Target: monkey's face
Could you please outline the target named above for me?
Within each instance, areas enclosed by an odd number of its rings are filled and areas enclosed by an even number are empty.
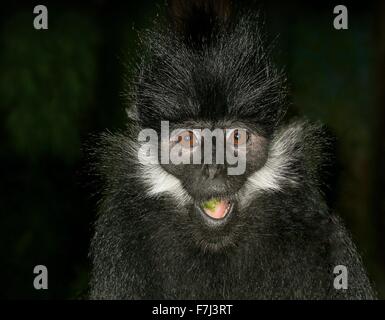
[[[170,130],[170,135],[161,139],[160,148],[168,148],[170,157],[168,163],[160,164],[171,178],[180,182],[179,189],[170,193],[180,208],[178,219],[191,225],[194,238],[200,243],[204,243],[205,247],[219,248],[233,241],[233,235],[247,220],[247,212],[240,200],[246,196],[248,178],[263,167],[267,160],[269,140],[258,126],[239,121],[224,121],[191,121],[180,124],[172,124]]]
[[[150,103],[138,110],[141,127],[153,129],[157,137],[158,162],[142,172],[141,177],[149,187],[148,195],[157,197],[164,196],[166,200],[171,198],[175,211],[163,210],[164,219],[174,226],[175,232],[180,232],[185,238],[206,249],[216,250],[236,244],[245,227],[255,220],[255,210],[249,210],[250,205],[261,189],[275,188],[274,179],[274,169],[267,164],[274,130],[272,124],[276,121],[277,107],[271,107],[266,111],[261,108],[250,108],[248,112],[239,108],[232,107],[227,101],[228,97],[224,96],[220,87],[214,89],[210,83],[211,77],[207,77],[207,87],[199,89],[200,95],[192,104],[185,91],[178,94],[178,103],[161,108],[161,103]],[[170,97],[163,93],[162,101],[173,101]],[[162,125],[166,121],[168,126],[166,135]]]

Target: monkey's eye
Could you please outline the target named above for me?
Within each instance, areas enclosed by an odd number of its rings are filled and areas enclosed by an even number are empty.
[[[193,131],[189,130],[185,130],[177,134],[177,138],[173,140],[178,144],[179,144],[184,148],[192,148],[198,145],[198,141]]]
[[[237,146],[244,146],[248,142],[250,138],[249,134],[246,130],[242,129],[233,129],[235,130],[231,130],[227,137],[227,141],[232,145]]]

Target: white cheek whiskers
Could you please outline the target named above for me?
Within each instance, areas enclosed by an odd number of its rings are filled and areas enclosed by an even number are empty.
[[[300,177],[299,173],[295,170],[293,165],[297,159],[298,152],[293,151],[300,141],[303,128],[303,123],[297,122],[279,131],[274,137],[270,145],[267,161],[263,167],[249,176],[245,184],[238,193],[240,209],[246,207],[254,199],[256,195],[262,192],[276,192],[281,191],[284,185],[296,185],[299,183]]]
[[[152,198],[158,198],[165,194],[171,196],[172,199],[176,201],[176,204],[178,208],[192,202],[192,198],[191,197],[184,188],[180,180],[173,175],[167,172],[160,164],[157,158],[153,157],[149,158],[150,157],[141,154],[138,147],[137,151],[139,166],[139,177],[144,183],[147,188],[146,191],[147,195]]]

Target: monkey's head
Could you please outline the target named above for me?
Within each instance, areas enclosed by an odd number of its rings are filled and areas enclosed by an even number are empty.
[[[279,166],[284,165],[276,156],[285,152],[285,146],[274,135],[286,110],[285,79],[272,65],[262,42],[256,17],[248,17],[237,20],[230,19],[224,1],[195,1],[188,13],[182,8],[170,6],[175,19],[165,28],[158,26],[156,31],[149,31],[144,38],[145,49],[133,95],[133,107],[128,111],[142,132],[139,136],[143,154],[156,161],[142,162],[139,177],[147,187],[146,196],[159,199],[160,214],[164,215],[163,219],[178,227],[205,248],[219,249],[234,243],[238,231],[248,222],[249,206],[256,192],[278,188]],[[174,209],[162,210],[162,199],[173,202]]]

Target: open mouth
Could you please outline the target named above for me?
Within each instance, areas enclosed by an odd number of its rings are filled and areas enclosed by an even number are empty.
[[[206,201],[205,201],[200,204],[200,209],[209,217],[216,220],[221,220],[223,219],[230,214],[233,208],[233,205],[229,200],[220,198],[212,198]]]

